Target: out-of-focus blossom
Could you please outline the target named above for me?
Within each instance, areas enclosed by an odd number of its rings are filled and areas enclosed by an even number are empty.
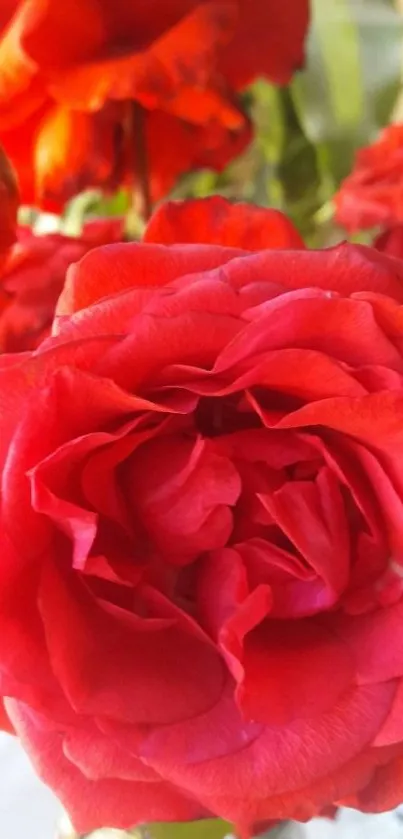
[[[122,238],[123,228],[121,219],[99,219],[85,224],[82,234],[78,239],[56,233],[44,235],[37,235],[28,227],[18,227],[18,240],[9,253],[0,280],[1,298],[3,304],[0,314],[0,352],[15,352],[33,349],[47,334],[51,325],[57,300],[63,288],[67,269],[73,263],[81,259],[89,250],[98,245],[117,242]]]
[[[337,220],[351,232],[376,226],[388,228],[403,223],[403,124],[392,124],[385,129],[373,144],[359,150],[352,173],[343,182],[335,200]]]
[[[200,243],[218,244],[229,247],[241,247],[248,250],[303,248],[304,243],[300,235],[289,219],[279,211],[242,203],[232,204],[220,196],[213,196],[203,200],[176,201],[166,202],[156,211],[146,228],[144,240],[163,244]]]
[[[51,212],[60,212],[65,201],[88,187],[99,187],[110,193],[120,186],[137,189],[140,181],[140,168],[132,131],[126,127],[131,120],[132,103],[112,103],[95,113],[84,113],[60,107],[35,113],[25,122],[2,134],[4,144],[18,172],[23,203],[32,205],[36,204]],[[245,148],[252,136],[251,126],[244,113],[238,130],[229,130],[217,121],[204,125],[192,124],[161,110],[143,111],[141,117],[147,151],[147,173],[151,200],[155,202],[164,197],[174,185],[180,175],[197,168],[209,168],[220,171]]]
[[[250,126],[236,94],[255,78],[263,74],[276,83],[286,83],[303,61],[303,47],[309,16],[309,0],[182,0],[150,0],[146,3],[126,0],[74,0],[7,0],[0,17],[0,134],[20,174],[23,200],[53,207],[87,185],[112,188],[118,183],[135,182],[144,163],[135,141],[136,119],[133,103],[145,110],[143,120],[153,201],[165,194],[181,173],[203,165],[219,170],[244,148],[251,136]]]

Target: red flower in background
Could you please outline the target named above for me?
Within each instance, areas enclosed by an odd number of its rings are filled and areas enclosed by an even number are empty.
[[[36,113],[25,122],[2,135],[5,146],[18,172],[22,199],[25,204],[38,204],[48,211],[59,212],[66,200],[90,186],[112,191],[121,186],[136,187],[140,182],[131,133],[125,131],[128,113],[127,103],[123,105],[116,103],[95,114],[79,112],[60,107]],[[143,121],[147,150],[147,174],[152,202],[161,199],[174,185],[179,175],[196,168],[210,168],[220,171],[245,148],[252,136],[249,122],[245,119],[239,130],[229,131],[218,123],[200,126],[187,123],[165,112],[157,110],[143,113]]]
[[[37,235],[29,228],[18,227],[18,241],[9,254],[0,279],[0,287],[5,305],[0,315],[0,352],[17,352],[35,348],[49,332],[58,298],[63,288],[68,267],[79,260],[90,250],[99,245],[121,241],[123,234],[123,226],[120,219],[99,219],[86,223],[79,239],[57,234]]]
[[[3,36],[0,45],[0,135],[19,172],[24,202],[63,202],[78,190],[89,185],[110,188],[137,177],[142,164],[133,143],[132,106],[133,101],[145,108],[145,132],[153,201],[163,196],[183,171],[202,166],[221,169],[242,150],[250,138],[250,127],[235,95],[259,74],[285,84],[303,60],[303,43],[308,21],[308,0],[215,0],[152,0],[141,4],[126,0],[70,0],[67,6],[57,0],[9,0],[0,17]]]
[[[236,209],[209,202],[191,213],[213,231],[215,244],[120,244],[93,250],[69,273],[51,336],[32,353],[4,356],[0,370],[2,503],[0,521],[0,681],[8,712],[41,777],[56,790],[81,833],[106,824],[122,828],[140,822],[223,816],[247,832],[272,819],[306,819],[336,801],[371,810],[392,808],[402,800],[403,786],[403,326],[403,264],[374,250],[346,245],[326,251],[245,249],[217,245],[220,212],[235,246]],[[240,245],[261,212],[239,208]],[[172,206],[166,224],[160,214],[157,229],[172,229]],[[183,212],[176,209],[181,238],[186,227]],[[215,221],[207,225],[206,207]]]
[[[384,130],[376,142],[358,152],[353,172],[345,179],[335,199],[337,220],[351,232],[380,225],[387,228],[403,223],[403,125],[393,124]]]
[[[147,226],[144,236],[144,241],[165,244],[190,243],[202,243],[217,244],[228,247],[239,247],[249,250],[303,248],[304,243],[300,235],[286,216],[276,210],[239,203],[233,205],[218,195],[203,200],[173,201],[164,203],[155,213]]]
[[[122,240],[124,231],[121,219],[106,218],[86,223],[80,237],[76,238],[56,233],[37,236],[30,227],[18,227],[18,242],[8,254],[0,281],[4,306],[0,314],[0,352],[16,352],[34,349],[49,333],[58,299],[63,289],[68,267],[79,260],[92,248]],[[177,242],[203,242],[242,247],[248,250],[257,250],[267,248],[300,248],[305,246],[298,232],[281,212],[240,204],[232,205],[218,195],[203,201],[168,202],[155,213],[146,230],[144,240],[169,244]],[[243,215],[242,229],[240,223]]]

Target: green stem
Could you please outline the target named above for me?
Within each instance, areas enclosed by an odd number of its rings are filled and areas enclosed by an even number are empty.
[[[146,110],[136,101],[132,103],[131,122],[131,137],[134,155],[133,168],[135,168],[137,176],[133,185],[134,192],[133,199],[133,206],[137,208],[138,213],[144,222],[148,221],[152,213],[152,203],[150,189],[149,155],[148,154],[146,132]]]

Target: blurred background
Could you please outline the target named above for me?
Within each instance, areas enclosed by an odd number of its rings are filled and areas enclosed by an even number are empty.
[[[351,171],[357,149],[375,140],[381,128],[392,121],[403,120],[403,0],[311,0],[313,18],[307,45],[307,61],[305,69],[295,76],[289,87],[279,89],[261,81],[254,84],[246,94],[246,103],[255,126],[256,136],[248,151],[222,174],[203,173],[188,177],[176,191],[178,197],[203,196],[217,191],[228,197],[241,198],[265,206],[274,206],[289,214],[310,246],[319,247],[337,243],[347,235],[334,223],[332,198],[341,182]],[[371,233],[360,234],[360,241],[371,241]]]
[[[254,140],[245,153],[219,174],[207,170],[194,172],[182,178],[172,193],[173,198],[203,197],[216,193],[235,199],[278,208],[288,214],[298,227],[310,247],[330,246],[346,238],[346,232],[335,223],[332,199],[343,179],[351,172],[357,150],[375,140],[381,129],[393,121],[403,120],[403,0],[311,0],[312,20],[306,48],[307,59],[305,68],[295,75],[289,87],[278,88],[259,80],[243,94],[244,105],[254,125]],[[73,233],[82,221],[83,214],[120,215],[127,212],[127,196],[122,192],[107,200],[91,191],[72,200],[65,217],[64,229]],[[368,243],[372,241],[374,230],[355,235],[352,240]]]

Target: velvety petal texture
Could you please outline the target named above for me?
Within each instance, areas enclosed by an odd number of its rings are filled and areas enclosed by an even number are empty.
[[[246,836],[279,819],[305,820],[344,803],[366,810],[390,809],[403,798],[403,261],[366,247],[345,245],[317,252],[303,249],[292,226],[277,213],[212,199],[166,206],[150,223],[144,243],[106,245],[91,251],[70,269],[49,336],[30,351],[0,357],[0,554],[0,687],[5,709],[3,726],[13,725],[38,772],[62,800],[81,834],[106,824],[123,829],[145,822],[223,817]],[[26,291],[31,261],[22,257],[13,280]],[[130,18],[131,3],[121,7]]]
[[[309,20],[309,0],[287,0],[280,5],[274,0],[156,0],[146,3],[100,0],[72,0],[64,10],[58,0],[8,0],[0,20],[0,136],[20,176],[23,201],[54,210],[81,189],[92,186],[110,190],[120,185],[137,188],[147,170],[152,201],[157,201],[171,189],[180,175],[192,169],[207,167],[220,171],[247,146],[251,138],[251,127],[238,93],[258,76],[266,76],[274,83],[285,84],[303,63],[305,38]]]

